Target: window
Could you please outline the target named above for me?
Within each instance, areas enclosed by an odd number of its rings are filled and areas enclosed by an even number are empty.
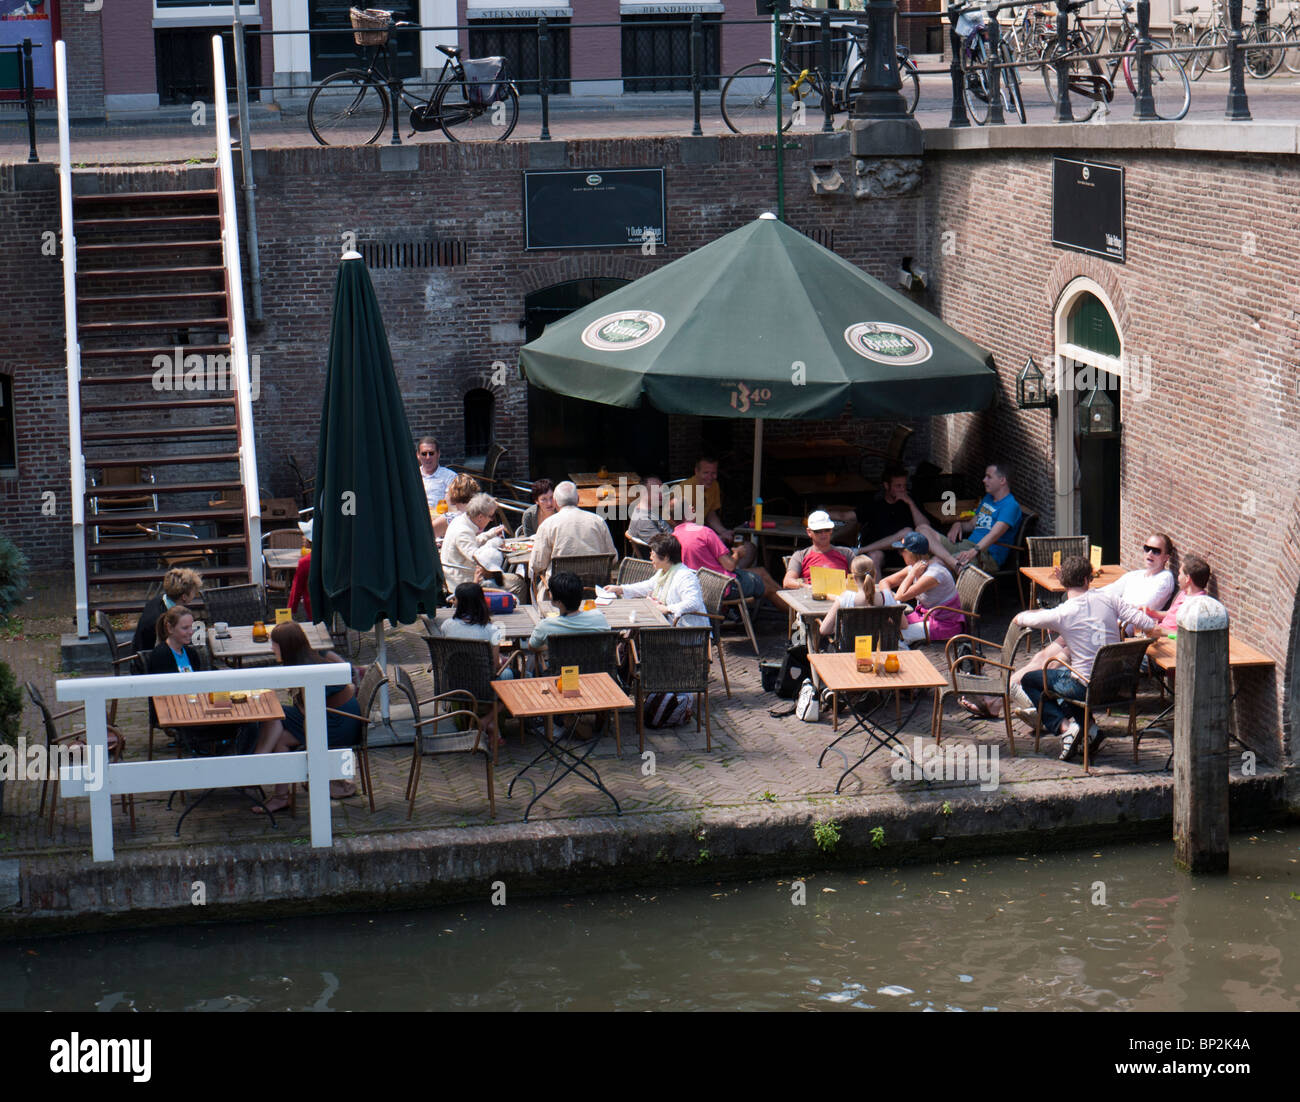
[[[465,450],[466,456],[475,456],[486,455],[492,442],[492,433],[494,402],[494,397],[490,390],[477,388],[468,392],[464,400],[464,430]]]
[[[537,32],[537,19],[501,19],[493,18],[480,24],[470,23],[469,38],[469,57],[504,56],[507,64],[507,75],[513,80],[521,95],[539,95],[539,78]],[[550,94],[568,94],[570,90],[570,35],[568,18],[548,18],[548,34],[550,45],[549,88]]]
[[[12,376],[0,374],[0,474],[17,475],[16,454],[16,423],[13,408],[13,399]]]
[[[198,100],[213,102],[214,96],[211,40],[216,27],[195,27],[191,28],[159,28],[154,31],[157,86],[160,104],[189,104]],[[251,99],[260,99],[260,93],[255,86],[261,83],[261,37],[250,35],[245,38],[246,68]],[[237,77],[234,64],[233,41],[228,35],[224,40],[224,58],[228,90],[233,98]]]
[[[659,14],[641,15],[624,15],[622,19],[622,74],[626,92],[689,91],[691,68],[691,17],[675,18]],[[702,54],[700,62],[703,89],[719,88],[720,48],[720,15],[706,14],[702,16]]]

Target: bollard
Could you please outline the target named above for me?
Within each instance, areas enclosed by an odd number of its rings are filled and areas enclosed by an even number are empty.
[[[964,99],[964,85],[965,75],[962,68],[961,61],[963,42],[956,28],[959,11],[957,4],[950,4],[947,10],[950,26],[949,32],[952,55],[950,68],[953,100],[949,128],[969,127],[970,123]]]
[[[1055,64],[1058,92],[1055,117],[1056,122],[1071,122],[1075,121],[1070,102],[1069,83],[1071,65],[1066,55],[1069,39],[1069,13],[1058,5],[1057,18],[1056,52],[1058,59]]]
[[[823,11],[820,16],[821,48],[821,75],[823,87],[830,89],[833,69],[832,62],[832,35],[829,11]],[[822,133],[833,133],[833,113],[834,109],[833,96],[827,95],[822,98],[824,117]],[[845,105],[851,104],[856,90],[845,85]]]
[[[701,117],[701,91],[702,87],[701,70],[703,49],[702,18],[697,12],[691,16],[691,36],[690,40],[691,62],[691,84],[693,99],[693,126],[690,136],[702,136]]]
[[[1005,119],[1001,85],[1003,77],[1001,70],[997,67],[1001,59],[1000,39],[1000,26],[997,9],[987,13],[988,70],[986,76],[986,84],[989,96],[989,110],[987,120],[988,125],[1005,125]]]
[[[1151,57],[1149,52],[1152,47],[1150,36],[1150,0],[1137,0],[1138,37],[1135,47],[1137,58],[1137,87],[1134,117],[1135,121],[1145,121],[1157,119],[1151,87]]]
[[[550,49],[547,19],[543,16],[538,18],[538,51],[539,93],[541,100],[541,129],[538,140],[552,140],[549,128],[549,91]]]
[[[1227,742],[1231,700],[1228,616],[1224,605],[1206,595],[1188,599],[1178,614],[1174,739],[1174,789],[1173,822],[1176,866],[1193,873],[1227,872],[1229,864],[1229,812]]]
[[[1225,118],[1236,121],[1251,120],[1244,80],[1244,54],[1242,48],[1243,37],[1241,23],[1243,0],[1229,0],[1228,9],[1230,24],[1228,38],[1230,85],[1225,114]]]
[[[36,111],[34,89],[33,60],[32,51],[34,47],[30,38],[25,38],[22,43],[19,70],[19,79],[25,105],[29,140],[29,148],[28,163],[39,163],[36,146]]]

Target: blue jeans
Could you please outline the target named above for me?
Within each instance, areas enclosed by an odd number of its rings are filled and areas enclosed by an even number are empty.
[[[1044,670],[1035,670],[1026,674],[1020,684],[1036,708],[1040,708],[1043,730],[1050,734],[1058,734],[1063,721],[1071,717],[1081,724],[1085,713],[1081,705],[1064,705],[1057,699],[1051,698],[1044,704],[1039,704],[1043,697],[1044,679]],[[1057,667],[1046,671],[1047,684],[1056,696],[1065,696],[1081,702],[1086,695],[1086,685],[1071,674],[1068,670]]]

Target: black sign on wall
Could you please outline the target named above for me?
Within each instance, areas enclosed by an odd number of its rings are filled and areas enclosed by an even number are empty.
[[[1126,258],[1124,167],[1057,157],[1053,161],[1052,204],[1052,243],[1059,247],[1080,251],[1123,264]]]
[[[524,172],[525,249],[608,248],[666,243],[666,221],[664,191],[664,169],[631,169]]]

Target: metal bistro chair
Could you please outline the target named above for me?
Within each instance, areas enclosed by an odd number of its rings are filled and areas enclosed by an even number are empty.
[[[631,645],[637,672],[635,687],[636,713],[639,752],[644,752],[644,703],[649,694],[664,692],[696,694],[696,730],[700,730],[700,717],[703,712],[707,752],[711,752],[711,728],[709,712],[709,628],[643,628]]]
[[[727,576],[706,568],[701,568],[697,573],[699,578],[705,609],[711,623],[711,631],[717,651],[720,669],[727,698],[731,697],[721,634],[721,626],[724,620],[722,610],[724,593],[731,580]]]
[[[367,796],[371,813],[375,811],[374,794],[368,752],[368,738],[371,727],[383,724],[382,717],[374,719],[370,718],[381,687],[388,679],[379,663],[375,662],[368,666],[357,690],[357,696],[360,716],[328,707],[324,710],[327,714],[360,721],[361,729],[358,743],[353,748],[358,760],[358,777]]]
[[[1098,650],[1083,702],[1084,716],[1080,737],[1084,740],[1083,761],[1085,772],[1090,772],[1088,732],[1094,714],[1107,707],[1127,704],[1129,712],[1128,735],[1133,738],[1135,764],[1138,759],[1138,733],[1136,727],[1137,695],[1142,663],[1147,649],[1153,640],[1148,637],[1105,645]],[[1068,669],[1081,681],[1085,680],[1062,659],[1051,658],[1044,670],[1044,675],[1054,664]],[[1035,729],[1035,749],[1037,753],[1042,732],[1042,708],[1040,702]],[[1045,687],[1043,697],[1061,700],[1070,699],[1057,696]]]
[[[112,664],[114,676],[122,676],[124,666],[129,673],[135,654],[132,644],[119,642],[109,616],[102,610],[96,610],[92,627],[103,635],[109,648],[109,659]],[[114,698],[108,706],[108,721],[110,725],[115,725],[118,701]]]
[[[411,707],[416,735],[410,774],[407,781],[408,821],[412,816],[422,770],[422,758],[428,754],[465,753],[482,753],[485,761],[487,790],[491,817],[495,818],[494,768],[492,751],[483,744],[481,719],[476,710],[460,708],[449,711],[436,710],[430,718],[421,719],[420,705],[433,702],[439,705],[450,699],[470,695],[460,690],[420,701],[410,677],[402,666],[395,666],[396,689],[406,697]],[[447,721],[462,718],[471,726],[469,731],[439,732],[439,725]],[[429,733],[422,733],[422,729],[430,726],[434,729]]]
[[[570,572],[576,575],[582,580],[584,588],[584,597],[592,597],[595,586],[608,586],[616,557],[613,553],[577,556],[560,556],[552,559],[548,573]]]
[[[992,577],[997,581],[1009,576],[1015,580],[1018,596],[1022,591],[1020,570],[1022,555],[1025,551],[1025,540],[1036,529],[1038,514],[1022,509],[1020,522],[1008,536],[1008,555],[1001,567],[992,573]],[[994,594],[997,601],[997,591],[995,586]]]
[[[210,623],[224,622],[233,626],[249,626],[258,621],[264,621],[266,604],[264,587],[259,584],[252,583],[232,586],[205,589],[202,594]]]
[[[624,679],[620,671],[617,650],[621,635],[613,630],[570,634],[555,634],[547,638],[548,676],[559,677],[562,667],[578,666],[580,673],[608,673],[620,687],[624,688]],[[617,754],[621,755],[621,734],[616,713],[613,718]],[[595,722],[603,723],[606,716],[600,715]],[[572,722],[578,722],[575,715]]]
[[[937,733],[941,739],[943,716],[943,701],[950,696],[1000,696],[1007,737],[1012,755],[1016,755],[1012,722],[1009,681],[1014,671],[1016,653],[1031,633],[1030,629],[1019,626],[1013,622],[1008,627],[997,660],[986,656],[984,652],[988,644],[974,636],[965,634],[954,636],[946,642],[945,653],[949,667],[949,684],[941,690]],[[972,652],[959,654],[957,650],[964,642],[972,648]]]
[[[486,641],[443,638],[439,635],[423,634],[430,656],[430,666],[434,695],[419,703],[426,704],[436,701],[470,700],[475,716],[486,710],[498,732],[496,741],[490,749],[494,763],[498,760],[500,743],[499,700],[491,685],[498,672],[493,668],[491,644]],[[418,766],[413,761],[412,776],[418,785]],[[413,789],[408,778],[407,798],[412,798]],[[524,735],[521,727],[521,744]]]
[[[616,580],[616,585],[623,586],[648,580],[655,574],[654,566],[646,559],[629,557],[623,559],[619,564]]]
[[[82,727],[59,733],[56,721],[78,713],[84,713],[84,704],[56,713],[51,713],[41,694],[32,681],[26,681],[25,687],[30,699],[41,713],[46,737],[45,742],[47,765],[53,762],[56,748],[65,745],[86,745],[86,729]],[[56,807],[59,793],[59,782],[49,767],[41,784],[41,798],[37,817],[43,816],[47,793],[50,801],[48,828],[53,833]],[[126,746],[125,739],[120,730],[111,724],[108,728],[108,750],[110,763],[123,761]],[[121,799],[123,811],[129,811],[131,828],[135,830],[135,809],[133,796],[123,795]],[[51,780],[54,784],[50,790]]]

